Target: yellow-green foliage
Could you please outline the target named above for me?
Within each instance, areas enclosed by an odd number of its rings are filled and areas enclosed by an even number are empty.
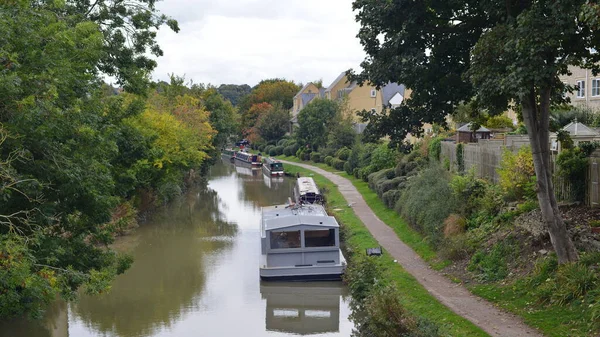
[[[530,198],[534,197],[535,183],[535,173],[531,149],[528,147],[523,147],[515,154],[508,149],[503,152],[501,165],[498,170],[499,178],[499,184],[508,199],[521,200],[528,197]]]

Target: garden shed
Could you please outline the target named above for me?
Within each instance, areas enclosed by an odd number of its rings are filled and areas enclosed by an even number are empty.
[[[456,140],[457,143],[476,143],[480,139],[491,139],[491,131],[488,129],[482,126],[474,132],[471,129],[471,123],[467,123],[459,128],[457,131]]]

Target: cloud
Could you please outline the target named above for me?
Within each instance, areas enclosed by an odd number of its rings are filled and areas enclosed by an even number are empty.
[[[164,56],[158,59],[158,66],[154,74],[155,79],[166,79],[168,73],[183,75],[197,83],[209,83],[217,85],[223,83],[245,83],[253,85],[266,78],[284,78],[304,83],[321,78],[327,86],[339,73],[352,67],[356,68],[365,55],[356,37],[359,28],[351,8],[351,0],[307,0],[303,1],[291,0],[243,0],[213,1],[169,0],[159,4],[159,9],[180,22],[181,32],[176,34],[166,29],[159,30],[158,41],[164,51]]]

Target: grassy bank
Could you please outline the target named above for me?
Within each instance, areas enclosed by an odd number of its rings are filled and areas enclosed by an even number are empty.
[[[519,277],[515,279],[499,281],[467,286],[473,293],[494,303],[506,310],[521,316],[527,324],[541,330],[545,335],[558,337],[567,336],[594,336],[597,332],[591,323],[599,318],[600,309],[596,308],[599,304],[588,298],[576,299],[564,305],[541,303],[538,297],[536,288],[527,285],[527,278]],[[323,163],[303,162],[294,157],[281,157],[285,160],[313,165],[330,172],[334,172],[350,180],[376,215],[389,226],[393,228],[399,238],[407,244],[436,269],[442,269],[452,262],[439,259],[429,243],[425,240],[423,235],[413,229],[393,209],[388,209],[375,192],[369,188],[368,183],[333,168]],[[390,277],[398,278],[402,276],[394,275]]]
[[[396,263],[392,259],[387,253],[378,259],[378,263],[384,271],[385,278],[396,285],[403,294],[401,301],[402,305],[410,312],[418,316],[425,317],[431,321],[440,325],[444,334],[450,336],[488,336],[485,332],[464,318],[456,314],[439,302],[422,287],[417,280]],[[348,207],[347,203],[335,184],[322,176],[311,171],[297,166],[286,165],[286,170],[292,174],[300,173],[305,176],[312,176],[320,187],[327,190],[327,200],[328,206],[341,224],[346,228],[346,244],[357,254],[364,252],[366,248],[377,247],[378,243],[354,213],[352,209]],[[435,255],[432,250],[425,245],[418,245],[418,235],[412,234],[415,240],[414,244],[420,248],[423,253],[429,251],[430,261]],[[415,232],[404,224],[395,229],[399,235],[404,235],[403,229],[408,233]],[[390,215],[378,214],[384,222],[393,221]],[[292,161],[292,157],[283,159]]]

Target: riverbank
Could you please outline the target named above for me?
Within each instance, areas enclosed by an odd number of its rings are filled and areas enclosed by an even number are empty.
[[[427,314],[435,323],[448,324],[442,315],[438,315],[443,311],[436,307],[436,314],[432,315],[429,305],[425,306],[418,301],[434,301],[440,306],[454,315],[458,316],[435,300],[432,296],[428,294],[428,299],[419,297],[415,304],[413,292],[415,285],[424,290],[419,283],[423,284],[428,291],[454,311],[475,322],[493,336],[518,336],[527,335],[532,336],[539,335],[536,331],[523,324],[518,318],[500,311],[490,304],[472,295],[463,287],[452,283],[440,274],[433,271],[413,252],[397,238],[396,233],[401,232],[409,233],[410,240],[423,252],[427,253],[428,249],[419,242],[418,237],[401,221],[397,221],[399,225],[394,227],[395,233],[379,219],[375,215],[363,200],[364,208],[360,208],[361,195],[348,179],[316,167],[299,163],[293,163],[309,168],[325,175],[337,185],[327,181],[323,176],[317,175],[319,185],[323,184],[339,193],[338,188],[346,197],[347,202],[341,197],[343,205],[353,204],[354,210],[380,242],[404,267],[399,275],[392,275],[397,268],[395,263],[389,266],[393,271],[388,276],[395,280],[401,290],[405,292],[410,289],[409,295],[412,299],[402,299],[407,302],[406,309],[419,315]],[[354,219],[350,216],[356,226],[363,227],[363,232],[357,232],[357,242],[353,242],[354,233],[349,238],[350,243],[358,245],[363,252],[365,248],[377,246],[377,241],[371,236],[363,225],[353,212],[345,212],[354,214]],[[473,332],[463,332],[450,334],[463,336]],[[363,242],[366,235],[369,239],[368,245]],[[411,276],[408,271],[417,277],[418,281]],[[444,266],[442,261],[438,266]],[[434,260],[430,254],[430,261]],[[334,197],[337,203],[341,202]],[[342,215],[336,212],[337,217]],[[430,309],[424,311],[423,307]],[[340,221],[345,224],[344,219]],[[467,326],[461,325],[463,329]]]
[[[466,319],[456,314],[439,302],[411,275],[403,268],[397,264],[387,250],[379,259],[379,264],[384,270],[385,278],[390,280],[404,295],[399,302],[410,312],[416,315],[427,318],[433,322],[440,325],[444,334],[455,336],[489,336],[484,331]],[[367,248],[378,247],[379,244],[357,216],[344,197],[338,186],[323,176],[301,167],[287,164],[285,169],[293,174],[299,173],[305,176],[312,176],[319,187],[327,190],[327,199],[328,207],[332,210],[338,221],[342,223],[346,230],[346,242],[355,252],[363,252]]]

